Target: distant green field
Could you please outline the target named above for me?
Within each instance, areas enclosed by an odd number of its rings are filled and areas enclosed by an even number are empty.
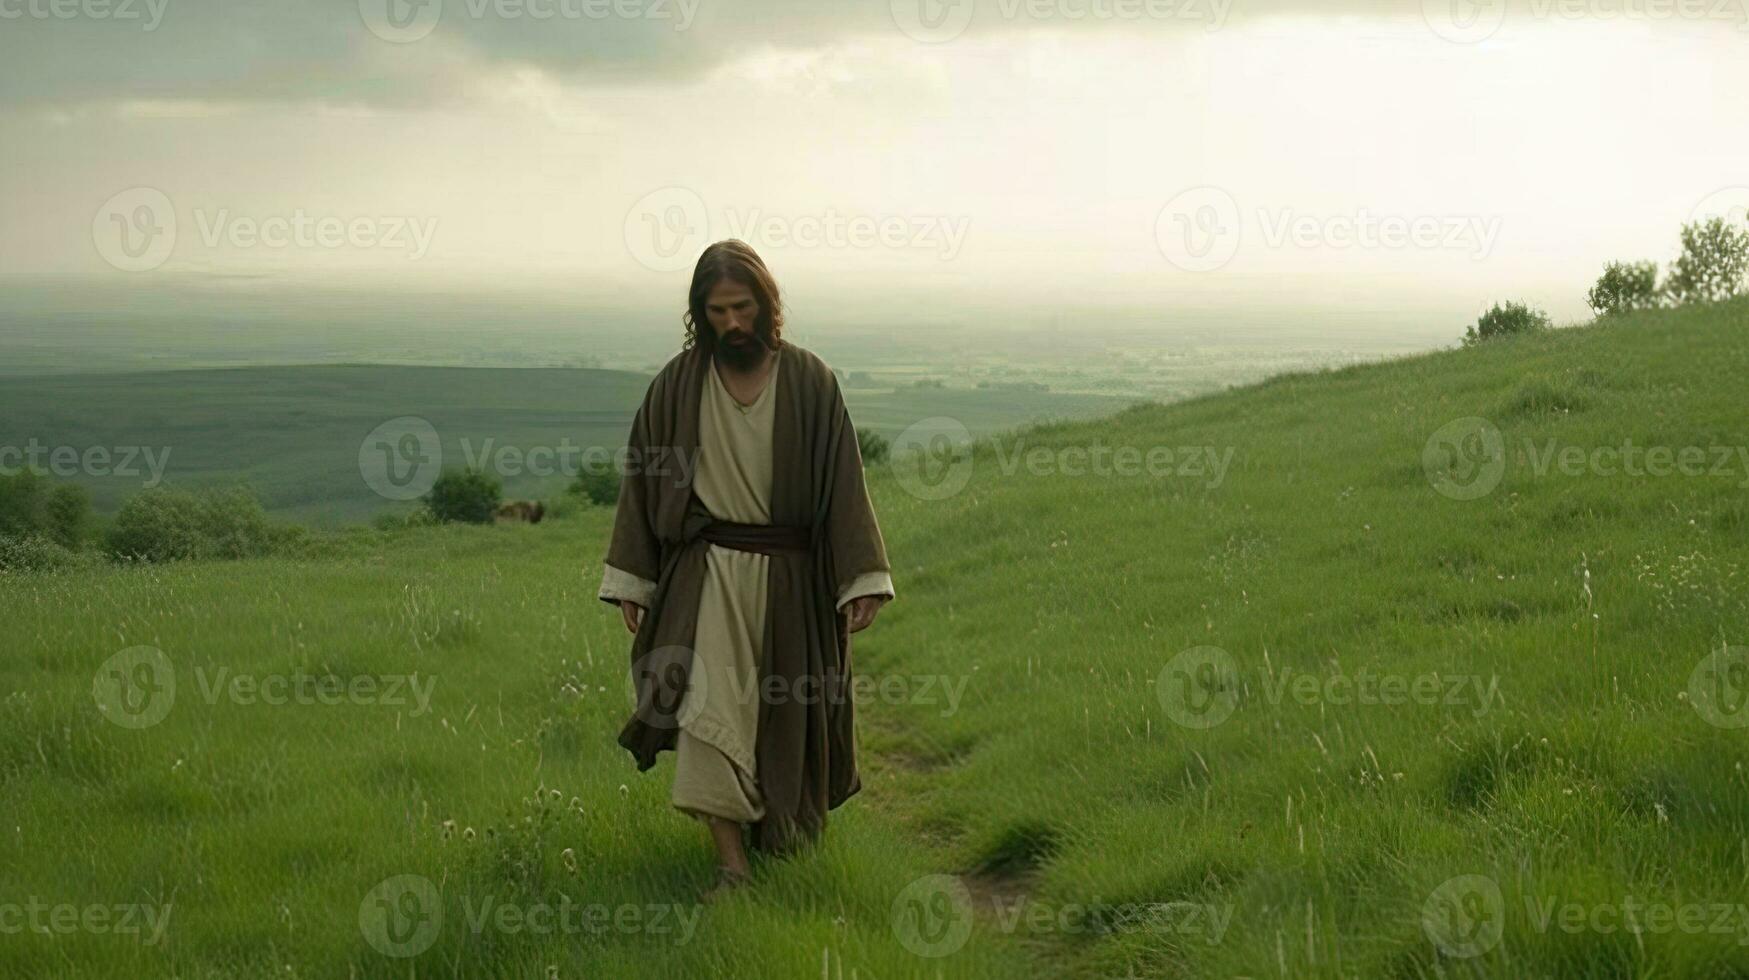
[[[1,576],[0,906],[68,909],[74,925],[0,936],[0,975],[26,977],[968,977],[1749,977],[1749,413],[1749,301],[1697,311],[1662,312],[1373,366],[1284,377],[1257,387],[1004,437],[977,450],[871,472],[899,597],[856,642],[857,672],[880,683],[858,709],[866,789],[836,815],[819,852],[757,866],[755,884],[714,905],[695,903],[714,863],[698,828],[666,805],[669,765],[640,776],[612,738],[628,712],[624,628],[593,596],[609,515],[600,508],[538,526],[349,531],[307,557]],[[336,703],[266,703],[250,684],[310,676],[358,685]],[[129,908],[164,925],[157,943],[77,918],[91,908]],[[430,701],[380,685],[415,672]]]
[[[152,480],[156,461],[166,482],[189,485],[243,481],[255,488],[268,510],[319,527],[359,521],[399,505],[375,492],[364,476],[361,448],[372,431],[392,420],[411,417],[428,421],[440,441],[443,466],[483,460],[502,477],[509,496],[534,497],[556,495],[569,483],[564,462],[585,463],[584,450],[620,447],[649,378],[621,371],[557,368],[467,368],[321,365],[8,378],[0,388],[0,467],[20,466],[23,457],[6,452],[39,446],[41,464],[53,467],[58,446],[66,464],[57,472],[89,487],[99,510],[111,510]],[[846,391],[857,424],[893,435],[919,419],[947,415],[978,435],[1044,417],[1083,418],[1110,413],[1134,399],[1018,390],[930,389]],[[83,460],[94,447],[109,454],[101,466],[86,467]]]

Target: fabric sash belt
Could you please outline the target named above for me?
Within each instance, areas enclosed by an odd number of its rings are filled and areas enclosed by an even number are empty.
[[[771,555],[788,553],[807,554],[812,549],[812,535],[810,527],[801,526],[750,524],[716,520],[702,527],[698,535],[709,543],[736,550]]]

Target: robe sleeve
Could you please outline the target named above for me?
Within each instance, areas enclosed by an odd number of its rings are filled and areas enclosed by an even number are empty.
[[[880,596],[890,599],[895,595],[890,574],[886,571],[875,571],[861,574],[839,593],[835,606],[840,612],[853,599],[868,596]]]
[[[627,572],[612,565],[604,563],[604,570],[598,598],[609,603],[628,601],[647,609],[651,606],[658,583]]]
[[[655,496],[650,487],[650,479],[640,461],[651,459],[656,447],[652,435],[654,421],[652,417],[665,394],[662,374],[652,381],[643,402],[633,420],[627,442],[626,466],[622,474],[616,512],[598,598],[613,605],[624,599],[649,608],[660,573],[661,546],[655,528]]]
[[[880,529],[868,494],[856,430],[846,407],[835,375],[828,372],[831,408],[838,421],[833,482],[826,526],[831,544],[836,581],[832,583],[836,607],[841,610],[852,599],[868,595],[894,596],[889,566]]]

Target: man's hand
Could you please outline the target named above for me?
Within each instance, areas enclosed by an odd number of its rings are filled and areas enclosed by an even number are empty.
[[[863,596],[851,600],[847,606],[848,628],[850,633],[856,633],[871,625],[877,613],[888,597],[884,596]]]
[[[620,600],[619,604],[626,627],[630,633],[636,634],[645,610],[641,606],[626,600]]]

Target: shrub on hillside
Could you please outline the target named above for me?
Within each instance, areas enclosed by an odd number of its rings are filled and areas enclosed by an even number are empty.
[[[570,519],[589,505],[584,499],[573,493],[568,493],[555,496],[544,502],[544,521],[548,522]]]
[[[383,531],[392,531],[408,528],[428,526],[437,523],[430,510],[424,506],[405,512],[385,512],[376,515],[371,522],[373,528]]]
[[[288,547],[299,535],[295,529],[283,530],[272,528],[259,502],[244,488],[191,491],[161,487],[145,490],[129,499],[117,513],[105,536],[105,548],[114,558],[157,562],[190,559],[236,559],[270,554]]]
[[[440,475],[424,499],[431,514],[438,521],[482,524],[491,522],[501,500],[501,484],[497,477],[479,469],[471,467],[459,470],[447,470]]]
[[[1749,229],[1737,229],[1719,217],[1705,221],[1685,224],[1681,232],[1682,252],[1673,265],[1664,290],[1673,303],[1712,302],[1730,298],[1743,291],[1749,267]]]
[[[82,555],[38,533],[20,537],[0,535],[0,574],[65,569],[96,561],[89,553]]]
[[[865,466],[883,463],[890,457],[890,442],[882,435],[871,429],[858,428],[857,432],[859,448],[862,460]]]
[[[1660,304],[1661,297],[1657,281],[1657,264],[1652,262],[1623,263],[1611,261],[1587,296],[1588,302],[1595,314],[1600,317],[1653,308]]]
[[[622,478],[615,467],[598,468],[585,465],[568,489],[568,493],[597,505],[612,505],[617,503]]]
[[[1521,303],[1509,302],[1502,304],[1497,304],[1479,318],[1476,324],[1468,328],[1463,342],[1466,347],[1494,339],[1547,329],[1552,325],[1547,314]]]
[[[26,469],[10,475],[0,474],[0,536],[16,539],[41,537],[67,549],[77,549],[82,544],[90,523],[89,497],[83,488],[73,484],[55,483],[35,471]]]

